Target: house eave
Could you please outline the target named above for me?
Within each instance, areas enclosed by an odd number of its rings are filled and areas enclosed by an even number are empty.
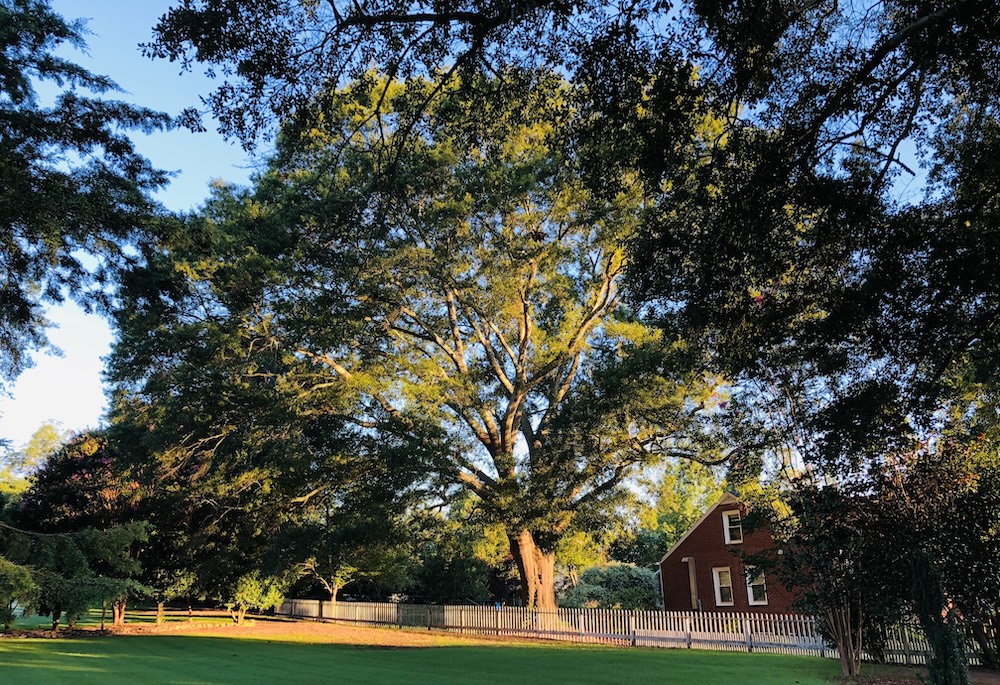
[[[706,510],[702,517],[685,532],[682,536],[666,553],[661,559],[657,565],[660,566],[675,552],[692,533],[695,530],[705,522],[719,507],[734,504],[739,504],[739,500],[731,493],[725,493],[711,506]]]

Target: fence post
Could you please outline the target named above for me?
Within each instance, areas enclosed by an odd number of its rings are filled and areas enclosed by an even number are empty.
[[[684,620],[686,636],[686,643],[687,649],[692,649],[692,622],[690,616],[685,616]]]
[[[745,641],[748,653],[752,653],[753,649],[750,622],[748,618],[742,618],[740,619],[745,637]]]
[[[631,646],[633,647],[637,646],[637,637],[636,632],[635,619],[634,614],[629,613],[629,630],[631,638]]]
[[[908,621],[900,624],[899,629],[902,635],[902,639],[904,654],[904,662],[907,666],[911,665],[912,659],[912,649],[909,637],[909,628]]]
[[[430,631],[431,629],[431,609],[429,604],[426,609],[427,617],[427,630]]]
[[[464,607],[459,607],[459,622],[460,634],[464,634]]]

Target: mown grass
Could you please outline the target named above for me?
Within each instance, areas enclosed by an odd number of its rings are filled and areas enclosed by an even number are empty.
[[[229,632],[217,636],[141,635],[63,639],[0,639],[0,671],[5,685],[57,682],[144,685],[163,683],[182,685],[234,683],[376,683],[409,685],[462,683],[527,683],[581,685],[596,683],[695,685],[730,683],[741,685],[829,685],[839,671],[836,662],[816,658],[752,654],[536,645],[481,645],[393,649],[246,639]]]
[[[26,616],[19,616],[12,627],[19,630],[33,630],[37,629],[46,630],[51,628],[51,616],[40,616],[33,613]],[[126,624],[154,624],[156,617],[155,609],[149,608],[141,608],[136,610],[126,611]],[[78,626],[91,628],[99,626],[101,617],[101,609],[91,609],[76,622]],[[209,616],[196,614],[192,618],[190,622],[198,623],[216,623],[228,621],[228,615],[213,615]],[[166,623],[189,622],[186,613],[174,610],[166,613],[164,618]],[[106,614],[106,625],[110,626],[112,619],[112,613],[109,607]],[[60,625],[61,629],[66,628],[66,622],[64,617]]]

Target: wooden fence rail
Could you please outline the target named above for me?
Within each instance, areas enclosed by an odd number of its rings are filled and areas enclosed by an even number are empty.
[[[823,641],[816,618],[794,614],[642,611],[561,608],[554,611],[540,611],[517,607],[473,605],[424,605],[291,599],[283,602],[277,613],[286,616],[351,622],[360,624],[445,630],[468,634],[539,638],[571,642],[804,655],[838,658],[837,650]],[[930,650],[918,625],[902,624],[890,629],[885,646],[885,657],[888,662],[904,664],[925,664]],[[968,652],[970,664],[977,665],[978,660],[970,644]]]

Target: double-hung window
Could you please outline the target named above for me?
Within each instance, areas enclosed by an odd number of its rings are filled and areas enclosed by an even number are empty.
[[[739,544],[743,542],[743,536],[741,514],[739,510],[729,510],[723,512],[723,527],[725,544]]]
[[[764,574],[761,573],[754,578],[748,579],[747,584],[749,605],[753,606],[760,606],[768,604],[767,592]]]
[[[729,567],[718,567],[712,569],[715,593],[716,606],[731,606],[734,604],[733,597],[733,591],[731,571]]]

